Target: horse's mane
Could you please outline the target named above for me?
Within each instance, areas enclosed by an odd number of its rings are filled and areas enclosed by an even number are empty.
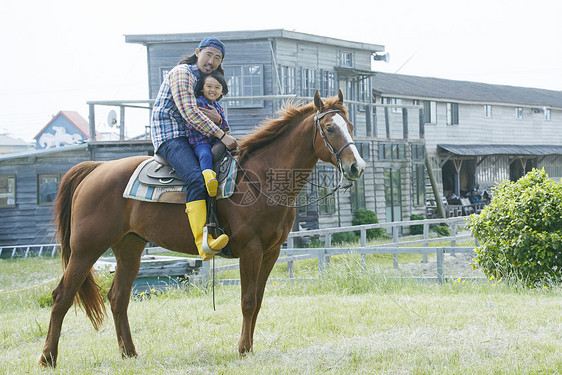
[[[240,143],[239,148],[239,161],[242,162],[253,152],[271,143],[276,138],[290,129],[294,125],[306,117],[316,112],[313,101],[305,105],[288,100],[285,104],[277,113],[279,117],[264,120],[255,128],[253,132],[243,138]],[[338,96],[324,100],[324,109],[337,109],[342,111],[347,118],[348,113],[346,107],[338,103]]]

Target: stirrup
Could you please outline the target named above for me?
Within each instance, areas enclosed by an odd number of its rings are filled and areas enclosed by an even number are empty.
[[[209,233],[208,232],[208,227],[204,225],[203,230],[202,249],[205,253],[211,255],[215,255],[221,252],[222,249],[218,250],[214,250],[209,247],[208,240]]]

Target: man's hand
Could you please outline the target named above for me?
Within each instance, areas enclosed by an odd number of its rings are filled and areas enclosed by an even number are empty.
[[[235,138],[229,134],[225,134],[221,141],[226,146],[228,150],[232,150],[237,148],[238,144]]]
[[[220,124],[222,119],[220,115],[216,109],[214,108],[210,109],[208,108],[204,108],[200,107],[199,109],[213,122],[216,124]]]

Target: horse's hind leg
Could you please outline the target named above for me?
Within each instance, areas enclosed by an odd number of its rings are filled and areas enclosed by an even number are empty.
[[[55,367],[58,353],[58,345],[60,337],[63,320],[67,312],[72,305],[76,294],[88,275],[97,257],[90,259],[79,259],[72,254],[59,284],[52,292],[53,299],[53,303],[48,331],[45,344],[39,362],[41,365]]]
[[[117,261],[116,269],[112,285],[108,293],[115,325],[118,343],[122,357],[136,357],[137,353],[131,335],[127,311],[129,303],[132,285],[139,271],[142,252],[146,244],[145,241],[132,235],[128,235],[118,245],[111,247],[114,253]]]

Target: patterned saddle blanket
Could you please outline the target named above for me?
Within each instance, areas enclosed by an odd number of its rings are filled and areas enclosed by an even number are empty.
[[[172,168],[168,165],[161,164],[153,158],[141,163],[136,169],[129,180],[123,195],[126,198],[150,202],[185,204],[187,187]],[[219,184],[216,199],[222,199],[230,197],[233,193],[235,188],[235,181],[237,173],[237,167],[236,160],[225,148],[223,152],[213,150],[213,167],[216,173]]]

